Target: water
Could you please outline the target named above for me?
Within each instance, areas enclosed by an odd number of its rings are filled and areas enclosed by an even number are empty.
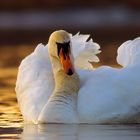
[[[16,80],[17,71],[17,67],[13,66],[11,67],[6,67],[0,68],[0,139],[9,140],[19,139],[32,140],[95,140],[127,140],[139,140],[140,138],[140,125],[136,124],[130,125],[68,125],[52,124],[42,125],[24,124],[22,117],[19,110],[18,106],[14,89]]]
[[[19,110],[16,98],[14,89],[15,85],[15,82],[17,70],[16,68],[0,68],[0,139],[16,139],[19,133],[20,133],[24,130],[22,129],[23,125],[23,120]]]

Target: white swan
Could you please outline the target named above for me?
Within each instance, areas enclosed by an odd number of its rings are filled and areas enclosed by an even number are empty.
[[[139,109],[140,105],[140,72],[139,74],[140,66],[139,58],[140,54],[140,38],[137,38],[134,40],[123,43],[118,50],[118,54],[117,59],[118,63],[124,67],[120,69],[113,68],[106,66],[100,67],[95,70],[85,70],[82,68],[90,68],[84,60],[84,56],[86,60],[93,60],[98,61],[97,57],[93,54],[99,53],[99,49],[100,47],[96,44],[88,44],[88,48],[83,48],[79,51],[78,49],[73,47],[73,52],[77,50],[76,64],[79,64],[80,57],[82,59],[79,66],[83,69],[74,70],[72,53],[70,53],[70,48],[74,45],[72,40],[71,42],[71,38],[67,32],[61,30],[55,32],[51,35],[49,40],[48,47],[49,52],[53,70],[53,75],[52,73],[51,66],[49,61],[49,57],[47,53],[47,49],[40,46],[35,50],[35,52],[23,60],[20,66],[16,86],[16,90],[17,96],[21,111],[25,120],[36,123],[90,123],[94,124],[113,123],[139,123],[140,121]],[[94,57],[96,59],[90,59]],[[52,78],[54,73],[54,79]]]
[[[44,46],[43,44],[39,44],[36,48],[35,51],[28,56],[21,62],[17,78],[16,87],[16,93],[21,112],[25,121],[30,122],[34,122],[35,124],[38,120],[38,117],[44,105],[47,103],[48,99],[52,92],[54,88],[54,80],[48,50],[48,45]],[[100,53],[100,46],[96,43],[94,43],[91,38],[88,42],[87,40],[89,37],[89,35],[79,35],[79,33],[74,36],[70,35],[72,46],[72,54],[74,55],[75,65],[80,68],[87,69],[93,69],[92,65],[88,62],[91,61],[98,62],[99,60],[96,54]]]

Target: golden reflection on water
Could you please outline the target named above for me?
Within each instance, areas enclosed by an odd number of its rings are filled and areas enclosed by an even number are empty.
[[[17,103],[15,91],[15,86],[18,69],[18,67],[22,59],[33,51],[35,47],[35,44],[34,46],[30,45],[18,45],[14,46],[0,46],[0,129],[4,128],[21,128],[23,125],[23,120]],[[14,131],[16,130],[12,129]],[[9,130],[11,131],[11,129]]]
[[[16,95],[14,90],[15,86],[17,72],[17,68],[0,68],[0,127],[4,128],[13,127],[21,127],[23,123],[23,120],[19,110],[16,98]]]

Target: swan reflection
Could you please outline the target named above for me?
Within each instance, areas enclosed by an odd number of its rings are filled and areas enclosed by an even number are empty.
[[[113,139],[114,140],[118,140],[118,138],[121,140],[127,139],[128,140],[134,139],[139,140],[140,134],[140,126],[138,125],[97,125],[73,125],[55,124],[39,124],[41,125],[25,124],[24,127],[23,134],[22,132],[21,138],[24,139],[29,140],[27,139],[34,140],[94,140],[92,139],[99,140],[109,140]]]
[[[52,124],[42,124],[38,125],[28,124],[24,126],[24,130],[22,134],[22,138],[25,139],[38,140],[42,139],[49,140],[75,140],[77,139],[78,129],[78,125],[68,125]]]

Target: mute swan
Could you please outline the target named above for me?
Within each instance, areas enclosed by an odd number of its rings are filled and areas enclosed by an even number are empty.
[[[103,66],[96,69],[97,70],[92,70],[87,60],[99,61],[96,54],[100,52],[99,49],[100,49],[99,45],[91,41],[83,43],[80,39],[81,44],[89,43],[86,48],[85,45],[82,48],[79,42],[78,48],[74,48],[74,42],[79,39],[77,34],[77,39],[73,39],[66,31],[60,30],[52,33],[49,39],[48,46],[48,53],[47,48],[40,45],[36,48],[35,52],[30,55],[23,60],[19,68],[16,86],[16,92],[19,105],[25,121],[36,123],[87,123],[94,124],[117,123],[140,123],[140,108],[140,72],[139,74],[140,66],[139,58],[140,54],[140,38],[137,38],[134,40],[127,41],[120,46],[118,50],[117,62],[123,66],[121,69],[113,68],[107,66]],[[74,68],[74,60],[76,65],[81,68]],[[75,60],[73,57],[72,52],[74,54]]]
[[[21,112],[25,121],[30,122],[34,122],[35,124],[38,120],[38,117],[44,105],[46,104],[49,97],[53,91],[54,87],[54,80],[48,50],[48,45],[44,46],[43,44],[39,44],[36,48],[35,51],[28,56],[21,62],[17,78],[16,87],[16,93]],[[76,67],[84,69],[94,69],[88,61],[91,61],[98,62],[99,60],[96,54],[100,53],[100,46],[96,43],[94,43],[91,38],[88,42],[87,40],[89,37],[89,35],[79,35],[79,33],[74,36],[73,37],[70,33],[70,37],[72,45],[72,50],[71,50],[74,57],[75,62],[74,62]]]

